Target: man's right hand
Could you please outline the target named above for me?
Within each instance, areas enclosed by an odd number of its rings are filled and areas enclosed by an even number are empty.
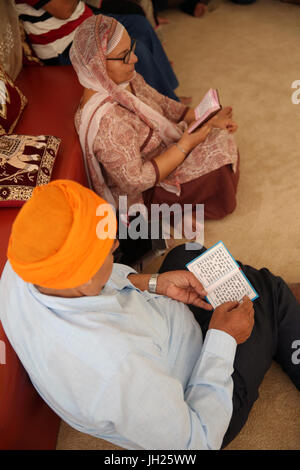
[[[236,340],[237,344],[240,344],[244,342],[250,337],[254,324],[254,310],[252,301],[245,295],[241,303],[236,301],[232,302],[227,302],[217,307],[213,313],[209,326],[209,329],[216,329],[221,330],[229,334]]]

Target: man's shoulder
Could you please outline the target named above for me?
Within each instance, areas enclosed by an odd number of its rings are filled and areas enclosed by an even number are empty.
[[[2,295],[2,289],[9,284],[12,286],[18,282],[18,277],[16,273],[14,271],[9,261],[7,261],[3,269],[3,270],[0,281],[0,295]]]
[[[114,263],[111,275],[109,282],[112,284],[114,284],[117,288],[121,289],[124,287],[132,285],[128,279],[128,275],[132,273],[137,273],[134,269],[129,266],[122,264],[118,263]]]
[[[106,122],[108,119],[110,122],[110,124],[118,126],[120,122],[123,122],[125,116],[127,118],[131,116],[132,116],[132,114],[130,110],[120,104],[115,102],[113,106],[110,107],[104,115],[102,119],[103,122]]]

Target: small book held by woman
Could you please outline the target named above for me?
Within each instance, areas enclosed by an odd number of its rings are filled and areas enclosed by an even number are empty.
[[[191,133],[197,128],[202,125],[215,115],[222,107],[219,100],[218,91],[214,89],[210,89],[206,94],[203,99],[200,103],[195,109],[195,122],[191,126],[187,132]]]

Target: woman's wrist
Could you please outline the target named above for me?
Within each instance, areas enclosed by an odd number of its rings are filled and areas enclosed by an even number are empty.
[[[166,151],[155,157],[153,159],[158,170],[159,176],[159,181],[162,181],[185,160],[190,151],[190,146],[183,143],[181,139],[176,143],[175,143],[169,147]]]
[[[142,291],[148,290],[149,281],[151,276],[151,274],[143,274],[137,273],[139,274],[132,273],[127,276],[127,277],[130,282],[137,288]]]
[[[174,143],[174,144],[178,149],[179,150],[181,151],[184,156],[185,159],[188,154],[190,152],[187,150],[178,143]]]
[[[193,148],[190,143],[186,141],[184,137],[182,137],[178,140],[177,144],[188,154]]]

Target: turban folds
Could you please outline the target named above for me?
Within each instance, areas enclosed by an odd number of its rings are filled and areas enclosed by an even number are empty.
[[[20,210],[13,225],[8,247],[7,255],[13,269],[24,281],[54,289],[63,289],[76,287],[89,281],[96,273],[103,264],[113,245],[116,232],[116,219],[114,209],[94,192],[73,181],[65,180],[55,180],[47,185],[36,187],[31,198]],[[100,235],[97,229],[99,221],[105,230]]]

